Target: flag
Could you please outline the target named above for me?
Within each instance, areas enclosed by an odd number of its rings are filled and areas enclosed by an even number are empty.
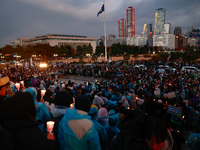
[[[33,66],[32,57],[31,57],[30,61],[30,65]]]
[[[109,57],[109,62],[111,62],[111,57]]]
[[[169,51],[167,60],[169,63],[169,61],[171,57],[171,52],[170,53]]]
[[[97,14],[97,18],[99,15],[100,14],[104,11],[104,3],[100,10]]]
[[[28,67],[27,62],[26,60],[25,67],[27,68]]]
[[[101,54],[98,61],[100,62],[101,58]]]

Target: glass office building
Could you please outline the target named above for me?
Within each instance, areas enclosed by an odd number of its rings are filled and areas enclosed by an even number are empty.
[[[152,32],[152,24],[146,24],[148,23],[144,24],[143,33],[143,37],[147,37],[147,39],[150,35],[150,32]]]
[[[132,8],[134,7],[128,7],[128,9],[126,9],[126,19],[127,17],[126,24],[127,28],[126,29],[127,35],[126,33],[127,38],[133,37],[135,34],[135,9]]]
[[[164,23],[165,25],[165,20],[166,10],[163,8],[157,9],[157,12],[155,14],[155,26],[154,35],[157,35],[162,33],[160,32],[165,32],[165,27]]]

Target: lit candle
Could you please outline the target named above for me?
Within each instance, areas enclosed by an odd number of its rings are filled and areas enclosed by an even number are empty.
[[[19,82],[21,83],[24,88],[24,81]]]
[[[50,135],[53,130],[55,122],[51,121],[48,121],[47,124],[47,131],[50,132]]]
[[[41,90],[41,97],[43,97],[45,95],[46,91],[47,90]]]
[[[19,91],[20,87],[20,83],[16,83],[15,85],[18,91]]]
[[[70,108],[73,108],[74,107],[73,102],[71,105],[70,103]]]

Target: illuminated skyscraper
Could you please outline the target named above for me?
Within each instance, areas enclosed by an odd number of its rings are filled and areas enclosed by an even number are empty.
[[[126,19],[127,17],[126,24],[127,28],[126,29],[127,35],[126,33],[127,38],[133,37],[135,34],[135,9],[132,8],[134,7],[128,7],[128,9],[126,9]]]
[[[162,33],[160,32],[165,32],[165,24],[164,26],[165,22],[166,10],[163,8],[157,9],[157,12],[155,14],[155,24],[154,35],[157,35]]]
[[[150,32],[152,32],[152,24],[146,24],[148,23],[144,24],[143,33],[143,37],[147,37],[147,39],[150,35]]]
[[[118,33],[119,37],[126,37],[126,23],[124,19],[120,19],[119,21],[118,19]]]

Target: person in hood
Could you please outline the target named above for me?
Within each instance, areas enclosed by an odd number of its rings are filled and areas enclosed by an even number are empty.
[[[137,102],[134,92],[132,95],[131,93],[130,105],[131,109],[135,109],[134,110],[138,108]]]
[[[115,111],[114,110],[110,110],[109,117],[109,124],[106,125],[105,128],[107,132],[109,140],[109,143],[120,131],[117,127],[117,126],[119,123],[120,116],[119,114],[115,114]]]
[[[90,110],[91,104],[89,97],[85,95],[81,95],[76,97],[75,102],[75,108],[69,109],[67,109],[65,114],[59,124],[58,135],[59,140],[60,144],[60,149],[65,150],[99,150],[101,149],[100,144],[99,137],[94,124],[91,119],[91,117],[87,114]]]
[[[108,124],[108,120],[109,116],[107,109],[105,107],[101,107],[98,111],[98,116],[97,120],[100,124],[104,126]]]
[[[99,92],[98,94],[94,96],[93,105],[98,105],[96,106],[101,107],[105,104],[102,98],[101,97],[101,93]]]
[[[91,106],[92,107],[89,112],[88,114],[92,117],[93,118],[91,118],[95,125],[95,129],[97,130],[99,136],[101,148],[101,150],[104,150],[106,146],[108,143],[108,138],[107,131],[106,131],[104,126],[100,124],[97,120],[98,114],[98,110],[97,106],[93,105],[93,107]]]
[[[193,107],[195,107],[199,104],[199,100],[197,96],[195,94],[194,97],[192,99],[191,103]]]
[[[129,109],[130,107],[129,103],[127,101],[125,96],[122,96],[121,100],[119,102],[123,103],[121,104],[126,108],[124,109]]]
[[[41,124],[37,126],[41,129],[41,131],[45,132],[44,131],[44,124],[46,124],[46,122],[50,120],[50,115],[48,110],[45,104],[41,103],[42,102],[37,102],[36,100],[37,94],[37,90],[33,87],[32,87],[25,89],[24,92],[28,92],[32,95],[36,108],[36,116],[35,121],[37,121],[41,123]]]
[[[7,99],[4,103],[2,107],[3,111],[5,115],[5,120],[3,124],[2,123],[0,138],[0,149],[2,150],[7,149],[11,149],[30,150],[28,149],[46,150],[50,149],[49,144],[48,146],[48,141],[45,136],[37,126],[38,122],[34,121],[36,117],[36,110],[33,98],[30,93],[26,92],[22,93],[17,93],[13,96]]]

